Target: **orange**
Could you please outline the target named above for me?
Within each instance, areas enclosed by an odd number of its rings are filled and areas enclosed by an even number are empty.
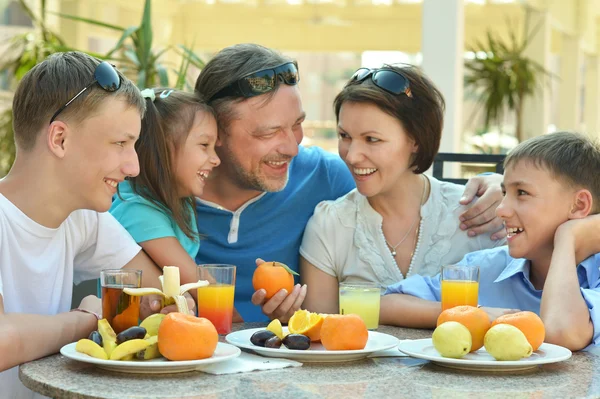
[[[174,312],[167,314],[161,323],[158,330],[158,344],[159,352],[166,358],[173,361],[182,360],[196,360],[208,358],[212,356],[217,346],[218,340],[218,334],[216,329],[210,321],[204,318],[196,317],[192,315]]]
[[[308,336],[313,341],[319,341],[321,338],[320,333],[324,319],[324,317],[317,313],[313,313],[306,310],[298,310],[293,314],[288,323],[289,332],[293,334],[300,334]]]
[[[471,353],[483,347],[484,343],[484,336],[491,326],[490,319],[485,311],[476,307],[464,305],[451,308],[444,311],[440,314],[437,320],[437,326],[448,321],[455,321],[465,326],[470,331],[472,338],[472,342]]]
[[[347,315],[329,315],[324,318],[320,333],[321,341],[326,350],[360,350],[365,348],[368,338],[368,331],[364,322],[358,315],[352,314]]]
[[[264,262],[258,266],[254,272],[252,280],[253,287],[255,291],[262,289],[266,290],[266,299],[269,299],[282,289],[286,289],[289,295],[294,287],[294,278],[291,271],[288,266],[278,262]]]
[[[509,324],[514,326],[523,332],[532,347],[533,351],[536,351],[543,342],[545,338],[545,330],[544,323],[538,315],[529,311],[522,311],[516,313],[508,314],[498,317],[492,324],[492,326],[499,324]]]

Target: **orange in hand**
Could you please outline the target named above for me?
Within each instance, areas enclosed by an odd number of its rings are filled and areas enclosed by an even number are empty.
[[[254,272],[252,280],[253,287],[255,291],[262,289],[266,290],[266,299],[269,299],[282,289],[286,289],[289,295],[294,287],[294,279],[292,274],[298,274],[289,269],[288,265],[278,262],[264,262],[258,266]]]
[[[368,340],[368,331],[364,322],[358,315],[352,314],[347,315],[329,315],[324,318],[320,332],[321,342],[326,350],[359,350],[364,349]]]
[[[465,326],[470,331],[472,338],[472,342],[471,353],[483,347],[484,343],[484,336],[491,326],[490,319],[485,311],[476,307],[465,305],[451,308],[444,311],[440,314],[437,320],[437,326],[448,321],[455,321]]]
[[[499,324],[509,324],[514,326],[521,330],[532,347],[533,351],[536,351],[543,342],[545,338],[545,327],[543,322],[537,314],[529,311],[523,311],[515,313],[508,314],[498,317],[492,324],[492,326]]]
[[[159,352],[166,358],[173,361],[188,360],[196,360],[208,358],[212,356],[217,346],[218,340],[218,334],[216,329],[212,323],[206,319],[187,314],[173,312],[166,315],[160,324],[158,331],[158,344]]]

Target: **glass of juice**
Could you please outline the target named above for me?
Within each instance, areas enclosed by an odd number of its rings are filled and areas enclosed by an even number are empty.
[[[131,296],[123,292],[123,288],[141,288],[141,283],[142,271],[131,269],[106,269],[101,271],[101,287],[102,309],[102,315],[109,323],[117,334],[125,330],[130,327],[138,325],[140,305],[140,296]]]
[[[380,306],[381,288],[379,284],[366,282],[343,282],[339,284],[339,311],[341,315],[350,314],[355,314],[361,317],[365,323],[368,329],[378,329]]]
[[[456,306],[467,305],[476,307],[478,303],[479,271],[479,266],[448,265],[442,267],[441,276],[441,297],[442,311]]]
[[[203,317],[211,321],[216,328],[219,334],[226,334],[231,332],[234,303],[235,282],[236,274],[236,266],[225,264],[203,264],[197,266],[197,275],[199,280],[207,280],[210,284],[207,286],[198,288],[198,293],[197,297],[198,305],[198,316]]]

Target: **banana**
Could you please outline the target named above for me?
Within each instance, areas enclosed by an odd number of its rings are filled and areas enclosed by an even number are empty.
[[[104,349],[95,342],[88,339],[80,339],[77,343],[75,349],[78,352],[86,354],[95,358],[106,360],[109,359]]]
[[[161,295],[165,301],[165,306],[173,304],[176,304],[179,313],[189,314],[189,309],[187,305],[187,301],[183,294],[191,289],[207,286],[209,283],[205,280],[200,280],[195,283],[189,283],[184,285],[180,285],[180,277],[179,268],[176,266],[163,266],[163,275],[159,277],[163,291],[155,288],[124,288],[123,292],[133,296],[140,296],[156,294]]]

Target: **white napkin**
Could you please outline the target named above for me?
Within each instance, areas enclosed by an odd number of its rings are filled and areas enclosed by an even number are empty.
[[[277,369],[291,367],[298,367],[302,366],[302,363],[286,359],[278,358],[268,358],[252,354],[243,351],[239,356],[233,359],[200,367],[196,370],[203,372],[216,375],[241,373],[246,372]]]

